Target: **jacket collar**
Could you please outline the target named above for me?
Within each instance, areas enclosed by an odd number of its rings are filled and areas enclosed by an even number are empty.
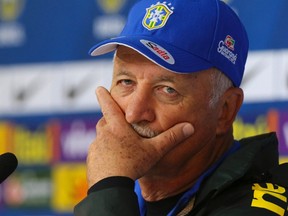
[[[240,149],[233,154],[226,158],[222,163],[215,171],[203,184],[201,188],[196,197],[196,205],[199,203],[209,195],[209,197],[217,195],[218,193],[222,191],[237,180],[241,178],[247,179],[252,178],[257,174],[264,172],[273,167],[278,165],[278,143],[277,138],[275,133],[270,133],[243,139],[239,141],[241,145]]]

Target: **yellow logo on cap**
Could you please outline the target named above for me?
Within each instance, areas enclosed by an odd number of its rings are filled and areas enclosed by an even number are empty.
[[[149,30],[151,30],[161,28],[165,25],[169,17],[173,12],[174,7],[171,7],[171,3],[170,2],[167,6],[166,2],[160,3],[159,2],[155,5],[151,5],[151,7],[147,8],[146,11],[145,17],[144,17],[142,22],[143,26]]]

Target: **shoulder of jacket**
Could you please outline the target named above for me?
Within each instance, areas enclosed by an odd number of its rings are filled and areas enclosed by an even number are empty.
[[[271,145],[278,145],[278,141],[277,136],[275,132],[269,132],[271,133],[267,133],[258,135],[245,138],[244,138],[238,141],[243,145],[254,144],[262,145],[260,146]]]

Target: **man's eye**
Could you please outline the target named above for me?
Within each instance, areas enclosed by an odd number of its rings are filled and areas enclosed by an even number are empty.
[[[163,91],[168,94],[177,94],[177,91],[174,89],[168,86],[164,87],[163,86]]]
[[[120,80],[119,83],[125,86],[131,85],[133,82],[132,80],[126,79],[122,79],[124,80]]]

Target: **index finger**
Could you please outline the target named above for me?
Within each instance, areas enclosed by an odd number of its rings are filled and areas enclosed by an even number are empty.
[[[96,94],[101,110],[106,121],[106,122],[115,121],[120,122],[118,121],[123,121],[123,113],[119,106],[118,105],[111,96],[108,90],[103,87],[98,87],[96,90]]]

